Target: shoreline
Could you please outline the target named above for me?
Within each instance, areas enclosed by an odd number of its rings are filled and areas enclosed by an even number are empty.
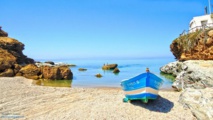
[[[85,85],[78,85],[72,86],[72,81],[70,87],[68,86],[61,86],[57,85],[59,86],[55,86],[51,85],[53,86],[49,85],[41,85],[36,82],[39,82],[39,80],[32,80],[32,84],[39,86],[50,87],[59,87],[74,88],[93,88],[108,89],[118,89],[122,90],[122,88],[121,87],[111,86],[102,86],[88,85],[83,86]],[[174,91],[175,93],[175,90],[171,87],[172,88],[167,88],[163,87],[165,88],[160,88],[159,91]],[[57,80],[60,81],[64,81],[62,80]]]
[[[33,119],[37,120],[46,119],[125,119],[154,119],[158,118],[160,120],[170,119],[177,120],[182,119],[191,120],[195,119],[190,110],[182,106],[178,101],[180,93],[178,92],[163,91],[159,91],[159,98],[153,101],[149,101],[148,104],[145,104],[140,101],[133,101],[129,103],[123,103],[124,92],[120,89],[114,88],[111,89],[107,88],[74,88],[37,86],[32,84],[32,80],[21,77],[13,77],[9,78],[5,77],[0,77],[1,92],[0,99],[0,118],[13,116],[14,117],[21,117],[18,119]]]

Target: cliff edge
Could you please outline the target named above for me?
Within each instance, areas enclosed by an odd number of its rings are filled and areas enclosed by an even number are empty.
[[[170,44],[170,49],[173,54],[176,58],[176,59],[181,61],[190,60],[213,60],[213,29],[210,29],[206,30],[199,30],[195,32],[184,35],[182,35],[173,41],[171,45]]]

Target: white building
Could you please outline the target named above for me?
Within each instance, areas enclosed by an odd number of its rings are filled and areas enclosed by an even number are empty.
[[[189,32],[195,32],[197,30],[206,28],[211,27],[213,27],[213,14],[208,14],[206,15],[194,17],[193,18],[190,22],[189,28]]]

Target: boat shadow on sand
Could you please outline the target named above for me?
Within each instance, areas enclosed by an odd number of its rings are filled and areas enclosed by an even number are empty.
[[[142,101],[138,100],[132,100],[131,103],[132,104],[136,106],[139,106],[147,109],[151,111],[166,113],[167,113],[173,108],[174,104],[173,102],[169,101],[169,100],[164,98],[160,96],[157,96],[159,97],[155,100],[149,100],[149,102],[147,103],[143,103]]]

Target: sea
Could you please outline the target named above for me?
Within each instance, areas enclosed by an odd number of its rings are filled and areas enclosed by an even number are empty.
[[[120,87],[120,84],[122,80],[134,77],[135,76],[145,72],[146,68],[149,68],[151,72],[160,77],[164,82],[162,86],[161,85],[161,89],[168,90],[172,89],[171,86],[173,82],[173,77],[171,76],[168,77],[167,75],[161,74],[160,69],[163,66],[169,63],[169,62],[173,62],[176,60],[173,58],[139,58],[137,59],[76,59],[58,60],[54,60],[54,62],[61,62],[69,64],[75,64],[76,66],[70,68],[73,74],[73,78],[72,82],[66,82],[64,83],[70,84],[71,87]],[[117,74],[114,74],[112,70],[102,70],[102,66],[105,64],[118,64],[118,69],[121,71]],[[95,75],[100,73],[102,76],[101,78],[97,78]],[[79,68],[83,68],[88,69],[85,71],[79,71]]]

